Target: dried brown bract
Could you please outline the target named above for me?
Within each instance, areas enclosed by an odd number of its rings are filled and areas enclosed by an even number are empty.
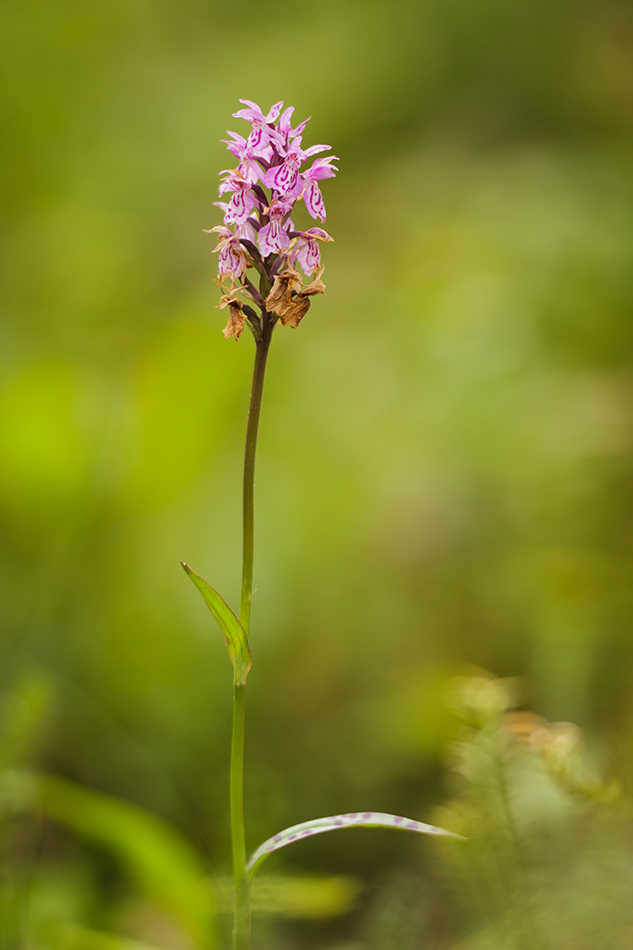
[[[234,337],[236,340],[240,338],[243,332],[246,316],[243,311],[241,301],[231,294],[226,294],[221,297],[220,302],[217,308],[222,309],[228,305],[229,311],[229,315],[226,327],[222,332],[227,339]]]
[[[320,278],[321,270],[316,278],[306,287],[302,286],[301,278],[298,272],[291,268],[287,268],[274,278],[273,286],[265,302],[268,310],[278,315],[283,325],[296,328],[299,324],[309,309],[311,296],[324,293],[326,287]]]
[[[281,317],[292,304],[292,294],[302,289],[301,277],[298,272],[289,267],[279,274],[275,276],[272,288],[265,300],[266,307],[268,311],[276,314]]]

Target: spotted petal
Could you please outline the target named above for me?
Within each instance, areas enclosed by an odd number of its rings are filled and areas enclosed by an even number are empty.
[[[258,240],[259,250],[264,258],[273,253],[288,250],[290,239],[287,228],[289,227],[287,223],[285,227],[278,216],[271,216],[270,223],[261,228],[258,235]]]
[[[290,256],[290,262],[293,267],[298,263],[306,275],[310,275],[320,267],[320,252],[318,241],[330,241],[334,240],[321,228],[312,228],[307,231],[301,233],[298,237],[294,247]]]
[[[304,193],[304,201],[309,214],[314,219],[326,220],[326,213],[323,198],[319,187],[316,181],[310,181]]]
[[[241,224],[246,222],[256,203],[256,199],[251,189],[245,185],[235,190],[229,202],[225,216],[225,224]]]
[[[264,184],[268,187],[284,194],[292,193],[296,188],[298,181],[298,175],[296,163],[286,162],[283,164],[272,168],[268,170],[263,178]]]
[[[265,119],[266,123],[273,123],[279,116],[284,103],[284,101],[282,100],[272,106],[267,115]]]

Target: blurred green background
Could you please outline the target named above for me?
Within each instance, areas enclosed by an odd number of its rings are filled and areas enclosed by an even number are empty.
[[[232,677],[221,636],[177,562],[185,558],[235,605],[239,592],[241,460],[253,345],[224,341],[210,228],[220,222],[216,173],[232,162],[218,138],[247,127],[232,115],[242,98],[296,105],[296,118],[312,115],[304,141],[331,143],[341,172],[323,188],[334,245],[325,246],[327,297],[316,299],[299,331],[279,329],[271,352],[257,470],[257,548],[249,699],[247,795],[249,848],[286,825],[322,814],[369,808],[427,819],[446,796],[445,755],[457,728],[446,685],[467,664],[521,679],[519,704],[582,727],[597,761],[627,788],[633,727],[633,426],[633,12],[626,0],[332,0],[302,5],[224,4],[210,0],[111,0],[105,2],[10,0],[2,8],[3,195],[0,450],[2,629],[0,675],[6,722],[17,710],[38,720],[13,759],[139,807],[180,830],[213,875],[228,868],[227,769]],[[5,845],[4,896],[29,885],[20,943],[4,935],[4,946],[39,946],[28,930],[36,901],[67,907],[67,918],[173,948],[190,946],[181,932],[128,917],[113,924],[109,909],[131,899],[117,861],[92,840],[21,817]],[[370,831],[324,836],[276,859],[277,869],[357,876],[368,891],[355,912],[322,924],[294,922],[260,935],[274,947],[368,945],[384,923],[384,949],[404,945],[375,903],[408,869],[411,906],[434,887],[436,858],[424,841]],[[471,925],[436,908],[432,947],[456,947]]]

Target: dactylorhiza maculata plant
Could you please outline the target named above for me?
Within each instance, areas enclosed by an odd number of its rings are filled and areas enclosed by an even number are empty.
[[[283,830],[259,846],[246,861],[243,792],[246,678],[253,662],[248,642],[253,584],[254,525],[254,472],[256,445],[266,363],[273,332],[277,323],[297,328],[310,306],[310,297],[324,292],[319,243],[333,240],[320,226],[297,231],[290,216],[301,200],[311,218],[324,222],[327,214],[318,182],[336,176],[335,156],[317,158],[302,172],[305,161],[331,148],[326,145],[302,146],[302,135],[309,119],[292,127],[293,107],[282,110],[283,102],[275,103],[266,116],[254,101],[240,100],[246,107],[233,114],[252,126],[247,137],[228,131],[227,147],[238,162],[238,167],[221,172],[220,195],[230,196],[228,201],[216,202],[224,211],[224,224],[210,229],[219,236],[219,270],[217,282],[222,290],[220,308],[228,307],[229,318],[223,334],[239,340],[247,323],[255,339],[255,361],[246,436],[243,488],[243,563],[239,619],[217,592],[184,562],[184,569],[195,584],[223,632],[234,669],[234,697],[230,776],[230,812],[235,893],[234,914],[234,948],[242,950],[248,946],[250,929],[250,893],[254,875],[265,858],[274,851],[315,834],[353,826],[381,826],[439,835],[452,833],[414,820],[378,812],[362,811],[307,821]]]

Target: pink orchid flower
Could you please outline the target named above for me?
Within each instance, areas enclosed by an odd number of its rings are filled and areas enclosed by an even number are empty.
[[[317,182],[326,178],[335,177],[337,167],[330,164],[334,161],[339,159],[335,156],[317,159],[309,169],[300,176],[306,186],[303,193],[303,198],[308,212],[313,219],[326,220],[325,208],[321,192]]]
[[[234,169],[219,173],[227,176],[221,184],[219,189],[220,193],[233,192],[227,207],[224,220],[226,224],[242,224],[247,220],[251,212],[259,202],[251,187],[251,182],[241,177]]]
[[[291,208],[289,203],[273,198],[268,213],[270,223],[261,228],[258,235],[258,245],[262,256],[266,257],[271,253],[284,251],[288,249],[290,244],[289,230],[290,222],[284,227],[283,220]]]
[[[304,151],[301,147],[302,136],[298,135],[289,146],[283,164],[269,169],[263,177],[264,184],[284,195],[295,196],[299,182],[299,169],[302,163],[309,157],[332,147],[328,145],[315,145]]]
[[[218,233],[220,240],[214,251],[219,251],[218,268],[218,278],[227,276],[234,280],[238,280],[245,271],[247,264],[245,252],[240,243],[240,238],[233,234],[226,226],[217,226],[206,231],[206,233]]]
[[[227,129],[227,133],[231,136],[232,140],[222,140],[235,157],[239,159],[238,174],[251,184],[255,184],[264,174],[260,161],[264,162],[266,166],[270,163],[273,153],[272,148],[268,145],[259,149],[248,147],[246,138]]]
[[[261,149],[273,142],[284,147],[284,138],[272,125],[279,116],[283,104],[283,100],[273,105],[265,117],[260,107],[251,100],[239,99],[250,108],[240,110],[232,115],[244,119],[252,124],[252,129],[247,140],[247,147],[251,149]]]
[[[297,262],[306,275],[310,275],[320,267],[320,250],[318,241],[328,242],[333,240],[327,232],[320,228],[311,228],[299,235],[289,257],[289,263],[293,268]]]

